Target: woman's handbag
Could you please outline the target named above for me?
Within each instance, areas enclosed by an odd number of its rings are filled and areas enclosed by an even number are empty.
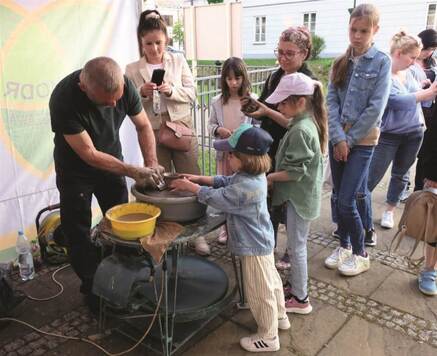
[[[179,151],[187,152],[190,150],[193,136],[193,131],[181,123],[168,121],[163,121],[161,124],[158,135],[158,143],[171,149]]]

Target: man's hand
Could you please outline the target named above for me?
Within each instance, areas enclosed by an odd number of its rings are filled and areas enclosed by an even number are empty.
[[[132,166],[129,170],[128,175],[135,180],[137,185],[140,187],[147,187],[156,188],[158,184],[162,183],[162,175],[158,172],[157,168],[149,167],[136,167]]]

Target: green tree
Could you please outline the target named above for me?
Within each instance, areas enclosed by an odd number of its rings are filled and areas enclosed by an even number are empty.
[[[179,21],[178,21],[174,24],[173,29],[173,39],[177,41],[179,45],[179,49],[182,43],[182,47],[184,43],[184,29],[182,23]]]
[[[223,3],[223,0],[207,0],[208,4]]]
[[[326,48],[325,41],[323,38],[317,35],[313,34],[312,37],[312,50],[311,57],[312,59],[316,59],[319,58],[320,53]]]

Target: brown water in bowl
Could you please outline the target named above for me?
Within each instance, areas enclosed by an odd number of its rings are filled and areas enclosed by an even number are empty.
[[[132,222],[135,221],[140,221],[148,219],[152,217],[153,216],[148,214],[142,213],[131,213],[129,214],[123,215],[118,217],[117,220],[120,221]]]

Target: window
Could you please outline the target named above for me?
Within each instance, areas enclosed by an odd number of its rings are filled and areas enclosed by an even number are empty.
[[[172,27],[173,25],[173,16],[171,15],[162,15],[162,17],[164,20],[167,26]]]
[[[312,34],[315,34],[316,22],[316,13],[314,12],[310,12],[312,13],[304,13],[303,16],[303,25],[309,29]]]
[[[427,29],[434,28],[435,30],[436,26],[436,4],[430,4],[428,7],[427,21],[426,26]]]
[[[255,43],[264,43],[266,40],[266,17],[264,16],[258,16],[260,17],[255,17]]]

